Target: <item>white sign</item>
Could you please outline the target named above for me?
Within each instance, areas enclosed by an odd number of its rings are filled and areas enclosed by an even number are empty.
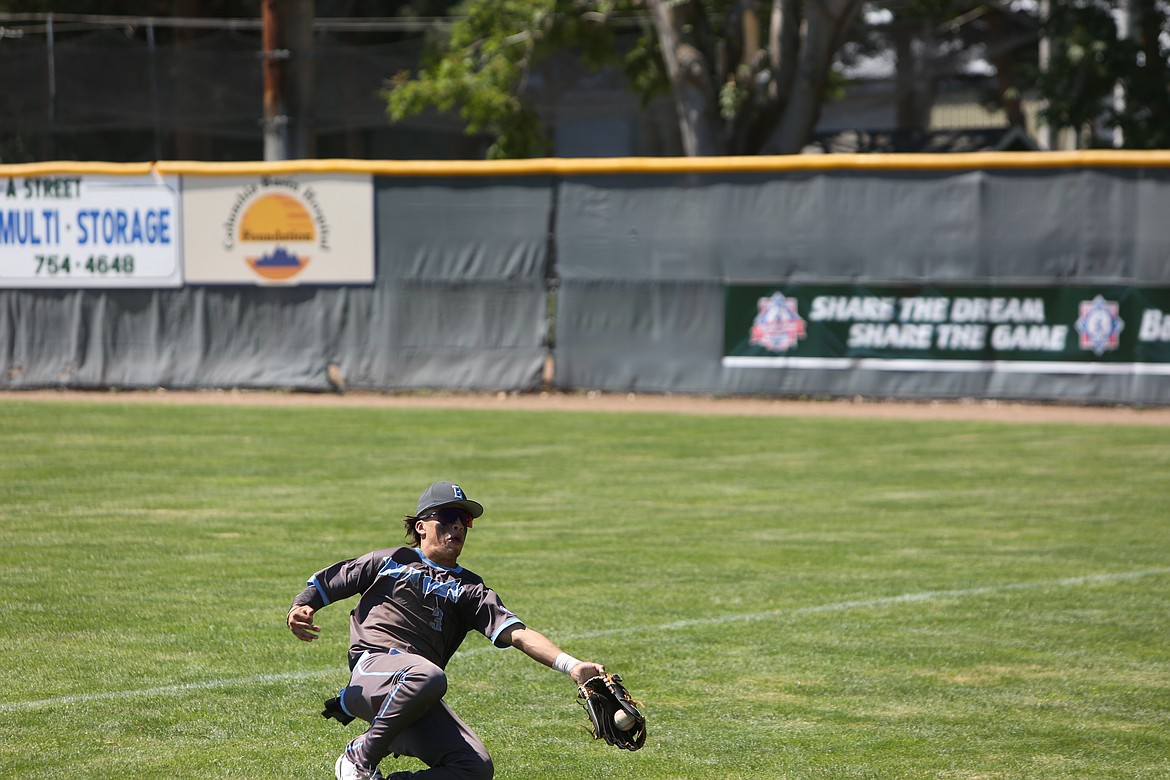
[[[185,275],[188,284],[302,285],[307,284],[372,284],[374,280],[373,175],[329,173],[239,176],[185,175],[183,182],[183,220],[189,227],[185,237]]]
[[[103,176],[66,174],[0,177],[0,287],[75,288],[178,287],[183,283],[180,259],[181,227],[177,188],[160,176]]]

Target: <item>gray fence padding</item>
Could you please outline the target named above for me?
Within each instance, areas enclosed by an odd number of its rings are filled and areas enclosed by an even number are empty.
[[[1170,290],[1170,165],[1015,166],[1016,157],[995,154],[996,165],[972,167],[802,166],[698,172],[622,163],[604,171],[558,166],[485,173],[375,175],[375,283],[370,286],[299,287],[191,286],[175,290],[0,289],[0,387],[330,388],[325,367],[336,362],[353,388],[483,390],[536,388],[551,347],[557,386],[569,390],[922,398],[975,397],[1170,405],[1170,379],[1165,370],[1104,373],[1004,372],[992,367],[923,371],[855,365],[839,369],[724,366],[726,290],[731,286],[893,285],[1003,288],[1104,286]],[[550,299],[555,303],[554,346],[548,344]]]
[[[556,359],[558,384],[566,388],[724,394],[855,395],[927,398],[978,397],[1170,404],[1170,376],[1003,373],[993,371],[929,372],[853,368],[838,370],[723,367],[723,292],[726,284],[874,284],[1059,285],[1063,283],[1170,286],[1170,180],[1165,169],[1040,169],[866,171],[578,176],[567,177],[558,186]]]
[[[372,287],[188,287],[177,290],[0,290],[0,382],[4,387],[143,388],[284,387],[313,390],[328,389],[327,365],[338,363],[350,387],[376,389],[526,389],[538,386],[547,350],[547,254],[551,188],[548,178],[411,179],[387,177],[376,179],[377,280]]]

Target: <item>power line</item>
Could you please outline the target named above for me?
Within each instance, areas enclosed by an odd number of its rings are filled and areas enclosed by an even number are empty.
[[[28,25],[27,32],[45,32],[51,19],[56,32],[66,25],[74,28],[93,27],[128,27],[150,26],[159,28],[232,30],[261,30],[263,25],[261,18],[220,18],[153,16],[135,16],[57,13],[36,13],[28,14],[0,12],[0,24]],[[317,18],[312,21],[315,29],[327,31],[373,31],[404,32],[421,31],[452,26],[457,17],[423,17],[407,18],[385,17],[355,18]]]

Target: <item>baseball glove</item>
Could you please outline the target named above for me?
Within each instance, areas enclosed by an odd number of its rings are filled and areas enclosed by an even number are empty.
[[[324,703],[324,708],[321,714],[326,719],[335,719],[343,725],[347,725],[354,720],[353,716],[347,714],[341,706],[340,696],[329,698]]]
[[[625,750],[635,751],[643,747],[646,736],[646,719],[622,683],[621,676],[609,673],[591,678],[578,687],[578,701],[590,718],[593,737]]]

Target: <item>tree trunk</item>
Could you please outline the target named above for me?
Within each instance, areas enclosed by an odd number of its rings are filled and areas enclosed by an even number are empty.
[[[896,127],[901,130],[922,131],[929,129],[931,115],[937,92],[934,61],[936,50],[933,28],[934,21],[928,18],[920,20],[907,19],[896,23],[893,29],[896,58]]]
[[[734,131],[725,133],[718,108],[719,85],[714,82],[709,54],[704,52],[701,32],[705,30],[701,4],[684,0],[646,0],[657,35],[678,116],[684,152],[689,156],[734,153],[757,154],[769,144],[782,153],[798,153],[807,142],[818,120],[830,69],[847,31],[864,0],[773,0],[768,35],[768,57],[773,77],[762,105],[748,101],[742,110],[750,113],[729,124]],[[745,38],[757,36],[759,32],[751,31]]]
[[[1011,33],[1006,24],[1003,14],[992,13],[987,16],[992,44],[989,48],[990,59],[996,70],[996,80],[1006,116],[1010,126],[1027,130],[1027,122],[1019,89],[1015,81],[1013,52],[1007,44]]]
[[[647,0],[658,38],[678,117],[683,148],[686,156],[715,156],[725,153],[716,101],[717,92],[710,75],[710,64],[703,53],[693,32],[694,27],[688,24],[689,4],[675,4],[667,0]]]
[[[773,79],[769,97],[783,106],[789,99],[797,71],[801,46],[800,34],[802,25],[803,14],[800,0],[774,0],[770,19],[768,44],[770,64],[772,68]]]
[[[847,29],[863,4],[863,0],[821,0],[806,4],[803,43],[790,98],[784,108],[773,142],[777,152],[784,154],[799,152],[809,140],[819,118],[829,71]]]
[[[750,107],[736,120],[731,154],[758,155],[772,137],[788,103],[796,77],[801,47],[802,13],[801,0],[773,0],[769,21],[766,49],[768,66],[771,76],[758,107]]]
[[[915,129],[916,70],[913,47],[914,35],[909,22],[902,20],[894,22],[891,31],[895,56],[895,127],[901,130]]]

